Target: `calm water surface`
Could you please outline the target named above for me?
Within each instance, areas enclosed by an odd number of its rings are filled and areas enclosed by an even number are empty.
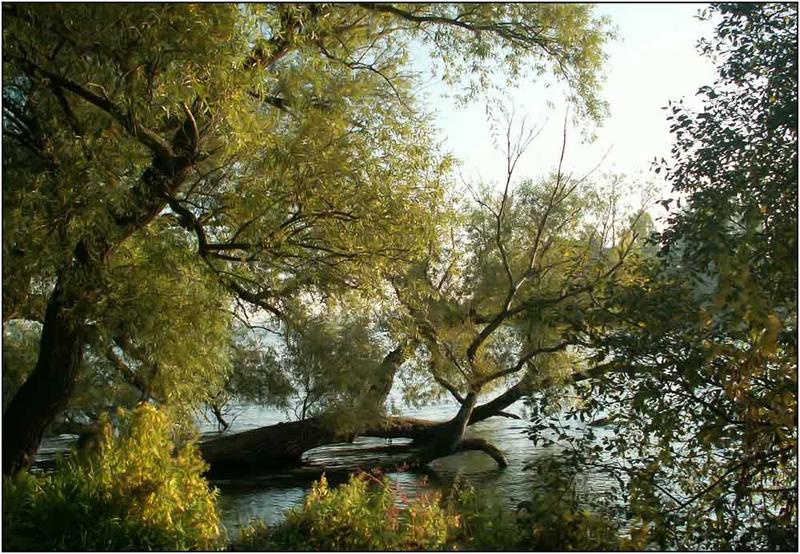
[[[524,414],[524,405],[521,401],[506,409],[523,417],[518,420],[500,417],[491,418],[469,427],[469,435],[486,439],[503,451],[509,463],[508,467],[500,470],[493,459],[481,452],[464,452],[434,461],[423,471],[387,473],[387,477],[394,482],[402,497],[412,499],[423,493],[435,491],[447,494],[455,481],[469,482],[483,497],[512,509],[544,487],[537,473],[524,468],[538,458],[556,456],[560,453],[553,448],[535,447],[525,434],[528,418]],[[219,506],[223,522],[231,536],[255,517],[272,524],[280,522],[288,510],[301,505],[313,482],[314,477],[300,477],[287,472],[248,476],[240,479],[212,480],[213,484],[220,490]],[[326,470],[368,468],[388,459],[385,455],[366,451],[371,447],[388,445],[388,440],[362,437],[349,444],[330,445],[309,451],[304,457],[305,464]],[[251,406],[240,407],[228,433],[242,431],[288,420],[282,411]],[[587,473],[580,476],[577,484],[579,497],[586,499],[598,498],[617,483],[600,474]],[[78,438],[72,435],[45,438],[37,456],[37,463],[41,468],[51,463],[57,454],[69,448]],[[416,408],[404,408],[401,415],[437,420],[448,420],[456,413],[457,407],[451,403]],[[201,431],[206,438],[217,435],[214,425],[205,421],[200,421]],[[328,478],[335,485],[345,478],[340,470]],[[397,445],[407,441],[395,439],[390,443]]]
[[[549,448],[535,447],[525,433],[527,418],[516,420],[496,416],[470,427],[469,434],[489,440],[504,452],[509,463],[507,468],[499,469],[493,459],[481,452],[465,452],[434,461],[426,472],[387,473],[388,477],[395,483],[403,496],[413,498],[424,492],[439,490],[446,495],[455,480],[469,481],[480,494],[512,509],[522,501],[531,499],[532,494],[541,486],[541,481],[533,471],[524,468],[538,457],[558,455],[557,451]],[[301,505],[306,494],[311,488],[312,478],[301,478],[287,474],[254,475],[244,479],[212,481],[221,491],[219,504],[223,520],[230,534],[253,518],[260,518],[271,524],[280,522],[291,508]],[[390,442],[384,439],[359,438],[352,444],[326,446],[309,451],[304,458],[308,464],[329,469],[347,467],[369,468],[371,464],[387,459],[373,453],[364,453],[363,448],[386,445]],[[287,419],[279,411],[246,406],[231,426],[234,432],[279,422]],[[579,495],[587,498],[601,495],[616,483],[596,474],[585,474],[578,479]],[[456,411],[456,406],[443,404],[417,409],[409,408],[402,410],[402,415],[438,420],[450,419]],[[522,415],[523,403],[519,402],[507,410]],[[214,427],[207,423],[203,430],[210,436]],[[404,442],[394,439],[393,444]]]

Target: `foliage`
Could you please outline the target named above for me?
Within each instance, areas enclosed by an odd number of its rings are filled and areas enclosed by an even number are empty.
[[[279,344],[264,333],[260,333],[242,326],[237,328],[234,334],[234,343],[231,349],[230,370],[222,386],[210,395],[209,406],[219,411],[218,420],[226,414],[235,412],[235,402],[273,407],[285,410],[289,408],[289,401],[294,390],[280,363]]]
[[[238,325],[232,355],[232,371],[215,401],[220,410],[234,411],[233,400],[281,409],[298,421],[318,416],[327,419],[340,430],[351,429],[383,414],[384,402],[391,388],[394,371],[387,361],[393,354],[385,355],[385,350],[391,342],[381,318],[382,306],[373,297],[355,291],[317,299],[308,305],[295,304],[288,322],[280,330],[259,326]]]
[[[603,109],[597,94],[607,24],[587,6],[395,4],[355,4],[144,5],[41,6],[17,4],[4,6],[3,165],[3,321],[20,318],[44,323],[47,301],[60,310],[53,318],[69,322],[69,334],[56,340],[79,342],[90,373],[82,376],[83,400],[113,398],[124,406],[141,397],[193,409],[204,400],[215,404],[229,379],[233,316],[246,324],[292,324],[292,305],[354,289],[377,295],[383,275],[418,257],[435,237],[451,160],[438,152],[423,99],[414,94],[418,79],[407,67],[414,40],[428,41],[452,82],[463,81],[472,96],[489,85],[487,75],[497,70],[518,77],[529,64],[537,74],[549,71],[566,80],[580,109],[599,119]],[[13,405],[14,422],[46,414],[46,407]],[[37,371],[74,372],[48,366],[43,359]],[[111,402],[83,413],[98,413]]]
[[[107,293],[93,308],[100,319],[87,336],[87,348],[82,364],[83,368],[64,416],[69,421],[95,420],[104,411],[113,411],[118,407],[131,408],[144,399],[153,399],[183,411],[186,418],[206,401],[208,393],[217,389],[229,371],[230,314],[227,308],[230,298],[204,269],[193,262],[188,250],[174,250],[175,242],[183,240],[172,231],[156,223],[147,231],[149,235],[161,234],[160,240],[146,241],[136,237],[123,246],[107,270]],[[20,319],[5,323],[6,334],[13,338],[4,349],[7,361],[4,380],[9,388],[8,401],[22,382],[16,375],[22,371],[25,378],[35,364],[42,325],[36,321]],[[169,256],[171,263],[163,265],[164,258]]]
[[[599,70],[605,60],[602,45],[613,36],[607,19],[594,17],[592,5],[528,3],[434,3],[430,4],[411,4],[377,7],[385,13],[398,15],[404,19],[420,23],[442,20],[458,20],[458,25],[442,26],[431,32],[423,28],[419,34],[432,51],[434,62],[449,84],[457,86],[464,80],[462,99],[470,99],[485,90],[500,75],[505,75],[503,86],[509,86],[522,79],[533,80],[550,71],[568,85],[568,96],[578,109],[577,115],[590,117],[597,122],[606,112],[606,104],[597,96],[602,80]],[[537,32],[535,28],[548,29],[546,33]]]
[[[2,352],[3,362],[2,383],[3,411],[7,406],[8,402],[25,380],[36,362],[37,350],[40,332],[40,327],[39,323],[20,320],[12,320],[3,326],[3,348]]]
[[[299,419],[326,413],[337,418],[337,426],[348,427],[347,415],[362,422],[371,419],[377,410],[382,410],[383,395],[376,393],[375,388],[385,376],[379,374],[382,348],[368,319],[357,315],[333,311],[324,318],[311,318],[302,328],[290,330],[283,366],[294,382],[296,391],[300,399],[294,409]]]
[[[584,324],[607,289],[616,282],[627,279],[626,262],[637,256],[639,217],[619,201],[627,188],[621,176],[609,176],[606,182],[591,182],[588,175],[572,176],[560,162],[556,172],[541,179],[514,182],[513,169],[534,136],[521,125],[518,134],[510,118],[507,130],[507,172],[502,190],[468,188],[469,197],[459,205],[460,219],[450,230],[447,242],[405,273],[391,278],[399,308],[392,324],[395,331],[414,338],[419,344],[415,362],[409,366],[418,374],[412,394],[425,395],[418,382],[450,392],[460,403],[470,392],[484,392],[513,380],[527,388],[545,387],[570,378],[591,353]]]
[[[628,550],[643,549],[646,539],[646,533],[633,540],[624,538],[619,528],[605,517],[569,506],[560,498],[548,497],[525,503],[524,511],[509,512],[479,496],[470,486],[458,485],[446,500],[434,495],[408,500],[386,479],[379,480],[371,475],[362,474],[334,489],[330,489],[324,477],[314,485],[302,508],[291,512],[285,521],[272,529],[257,521],[245,528],[231,546],[233,550],[466,550],[474,551],[513,550],[555,551],[574,550]]]
[[[796,202],[797,158],[796,99],[797,7],[783,4],[715,5],[711,10],[720,16],[715,41],[704,45],[702,50],[720,56],[719,82],[699,90],[707,105],[696,115],[675,106],[672,116],[676,141],[671,165],[662,166],[678,192],[685,194],[683,209],[672,213],[661,237],[660,258],[642,261],[637,280],[617,286],[599,316],[612,331],[595,337],[600,347],[596,358],[608,371],[572,390],[577,398],[565,420],[555,421],[536,411],[532,435],[567,446],[566,457],[577,466],[595,466],[620,478],[620,503],[654,525],[654,536],[663,548],[698,549],[794,549],[797,545],[797,451]],[[609,426],[607,432],[585,422]]]
[[[131,412],[120,412],[120,433],[115,434],[108,423],[104,425],[102,438],[94,451],[80,455],[78,460],[63,462],[53,475],[37,476],[24,472],[3,482],[3,548],[11,550],[210,550],[221,545],[222,533],[215,505],[216,492],[210,490],[202,476],[204,465],[191,441],[175,449],[171,434],[170,423],[164,413],[146,404]]]
[[[535,398],[531,436],[545,446],[557,444],[566,449],[560,454],[566,467],[592,468],[616,476],[620,483],[615,500],[629,509],[629,515],[645,519],[657,526],[652,538],[659,540],[662,548],[784,548],[791,544],[796,490],[796,358],[764,333],[732,335],[730,328],[741,323],[741,318],[715,317],[714,325],[704,326],[701,318],[714,296],[701,295],[682,278],[666,279],[661,273],[646,283],[648,294],[632,288],[624,291],[625,304],[617,304],[613,318],[631,321],[606,337],[604,372],[593,379],[579,383],[559,394],[574,399],[557,417],[543,409],[551,401],[546,394]]]
[[[437,495],[411,500],[404,509],[397,506],[398,496],[388,479],[380,480],[367,474],[352,477],[346,484],[331,490],[324,477],[314,484],[302,508],[289,513],[285,521],[272,530],[256,524],[245,530],[232,548],[246,550],[326,550],[330,551],[353,550],[441,550],[445,546],[450,528],[457,526],[457,518],[440,507]]]
[[[97,356],[93,351],[86,352],[83,366],[86,370],[77,384],[75,392],[69,406],[57,420],[51,430],[56,433],[80,433],[86,431],[91,425],[90,421],[96,422],[100,414],[106,411],[113,411],[116,407],[133,406],[141,399],[141,392],[128,382],[105,356]],[[28,376],[36,363],[42,326],[39,322],[22,319],[6,321],[4,328],[3,355],[3,396],[5,408]]]
[[[519,504],[514,512],[507,511],[481,497],[470,487],[461,488],[455,494],[454,509],[462,516],[462,549],[482,551],[515,550],[538,551],[611,551],[644,550],[648,542],[648,534],[644,528],[632,528],[628,537],[620,528],[619,523],[601,513],[579,506],[574,488],[565,491],[555,485],[551,490]]]
[[[693,260],[693,266],[702,272],[707,266],[722,279],[721,287],[737,288],[749,280],[772,304],[796,295],[797,159],[797,6],[776,3],[767,5],[729,4],[715,5],[711,11],[721,16],[714,41],[701,43],[701,52],[717,61],[719,78],[713,85],[701,87],[697,95],[705,104],[697,114],[678,105],[672,105],[669,119],[675,140],[672,151],[674,163],[660,165],[676,192],[685,196],[685,209],[673,211],[662,239],[665,247],[683,247],[685,260]],[[733,290],[728,290],[726,301],[735,302]]]

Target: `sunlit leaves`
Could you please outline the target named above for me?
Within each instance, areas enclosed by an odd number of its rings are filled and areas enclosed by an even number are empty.
[[[606,106],[597,94],[602,81],[601,68],[604,58],[602,47],[611,35],[608,20],[594,16],[592,6],[574,4],[514,3],[450,4],[414,4],[398,6],[419,20],[445,18],[457,18],[461,25],[439,26],[421,33],[423,40],[430,45],[435,55],[441,59],[441,71],[446,80],[453,84],[467,83],[462,88],[464,98],[473,98],[488,87],[496,76],[505,77],[505,84],[512,84],[523,78],[531,79],[540,77],[548,71],[569,84],[569,93],[581,114],[599,120],[605,114]],[[470,32],[469,26],[476,28],[479,32]]]
[[[701,46],[719,62],[719,81],[698,91],[706,106],[695,114],[676,104],[669,106],[674,136],[673,162],[660,165],[684,200],[669,217],[659,258],[643,258],[638,277],[615,288],[608,314],[611,325],[598,343],[614,369],[577,390],[583,402],[566,417],[613,421],[614,435],[598,436],[590,429],[570,445],[576,464],[600,467],[621,479],[621,501],[652,524],[661,548],[772,549],[794,548],[797,540],[797,419],[796,260],[797,128],[796,7],[787,5],[716,5],[711,10],[720,16],[715,39]],[[615,458],[596,458],[605,451]]]
[[[106,419],[102,429],[102,440],[91,451],[80,453],[75,460],[60,463],[54,475],[38,476],[23,473],[3,483],[3,500],[4,548],[52,550],[214,550],[221,546],[223,532],[215,506],[216,494],[201,475],[205,467],[192,441],[176,446],[171,422],[166,414],[149,405],[142,405],[132,412],[120,411],[115,414],[119,424],[119,434],[114,434]]]
[[[474,387],[490,389],[510,380],[527,379],[531,386],[561,382],[574,372],[580,358],[591,353],[589,341],[595,333],[592,313],[602,308],[602,301],[615,282],[629,278],[623,267],[626,258],[634,255],[632,226],[639,221],[635,218],[628,220],[613,203],[614,195],[602,195],[592,186],[554,174],[543,180],[520,182],[504,199],[487,189],[474,194],[474,202],[462,202],[458,223],[451,229],[449,242],[430,252],[428,259],[392,280],[402,310],[393,327],[414,337],[420,344],[416,361],[409,366],[417,375],[409,380],[411,397],[418,400],[425,396],[419,388],[422,382],[454,387],[462,396]]]
[[[262,308],[261,319],[280,319],[292,331],[295,307],[355,289],[376,298],[386,292],[383,279],[424,256],[449,217],[443,202],[452,161],[440,153],[410,60],[414,40],[428,41],[447,68],[447,79],[461,78],[469,95],[488,88],[489,76],[497,70],[518,79],[530,63],[534,73],[550,72],[567,81],[580,109],[597,119],[603,112],[597,91],[607,24],[585,6],[481,5],[182,4],[178,5],[4,6],[4,257],[4,318],[38,319],[56,280],[62,285],[72,323],[86,331],[90,364],[96,370],[83,385],[108,382],[107,371],[115,367],[146,397],[189,407],[225,385],[231,341],[231,312],[242,318],[245,302]],[[296,345],[301,359],[312,346],[345,338],[362,354],[370,348],[345,329],[315,329],[309,324],[309,346]],[[496,347],[480,353],[483,373],[508,363]],[[355,366],[377,357],[346,351]],[[344,388],[339,377],[325,386],[336,392]],[[327,369],[327,378],[353,368]],[[290,342],[303,340],[295,327]]]
[[[196,408],[203,399],[203,392],[216,389],[227,373],[230,337],[230,297],[220,288],[213,275],[204,267],[198,264],[192,253],[185,245],[185,238],[161,223],[148,229],[146,240],[134,239],[117,255],[109,268],[107,296],[95,307],[105,326],[99,330],[98,345],[109,343],[118,347],[139,366],[136,370],[146,377],[153,397],[172,404]]]

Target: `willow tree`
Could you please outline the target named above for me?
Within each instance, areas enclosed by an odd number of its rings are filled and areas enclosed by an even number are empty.
[[[350,406],[349,419],[339,417],[335,426],[326,425],[325,411],[308,419],[272,425],[211,439],[200,446],[212,472],[221,475],[256,468],[300,464],[303,452],[324,444],[351,440],[356,436],[413,439],[411,444],[392,451],[406,454],[401,464],[422,464],[463,450],[483,450],[503,466],[507,463],[501,450],[484,440],[467,436],[468,426],[491,417],[518,417],[504,410],[530,393],[588,379],[619,367],[603,362],[597,338],[609,323],[602,317],[616,287],[634,285],[639,278],[629,270],[642,255],[642,236],[649,232],[646,213],[625,205],[624,195],[628,187],[618,175],[598,181],[565,170],[566,128],[561,160],[555,173],[539,180],[516,180],[515,167],[534,136],[521,127],[518,136],[511,121],[506,132],[507,172],[499,187],[467,188],[465,200],[455,201],[455,218],[439,226],[441,236],[427,245],[427,253],[387,274],[381,302],[374,302],[371,325],[358,324],[359,319],[340,317],[324,326],[331,349],[347,352],[348,358],[362,353],[360,383],[351,383],[344,406]],[[422,403],[448,393],[459,408],[450,420],[440,421],[377,414],[356,399],[372,396],[383,402],[389,389],[364,376],[371,371],[390,386],[397,375],[412,385],[404,390],[407,401]],[[329,367],[342,363],[312,343],[305,343],[299,367],[303,374],[329,380]],[[398,345],[381,360],[375,354],[378,331]],[[340,387],[325,385],[323,395],[333,401]],[[305,333],[318,334],[321,316]]]
[[[590,180],[591,173],[583,176],[565,170],[566,126],[558,170],[543,179],[514,181],[515,167],[534,136],[521,125],[517,137],[510,121],[506,135],[506,174],[499,187],[471,188],[472,200],[461,206],[462,220],[451,232],[448,244],[412,266],[411,270],[392,279],[398,309],[395,327],[414,339],[418,346],[411,364],[419,379],[451,395],[459,409],[448,423],[411,435],[422,448],[422,461],[466,449],[482,449],[504,464],[502,454],[493,446],[479,440],[465,438],[466,426],[491,416],[515,417],[502,410],[529,393],[561,383],[582,380],[605,369],[595,361],[595,345],[586,321],[594,321],[593,312],[602,308],[609,289],[629,279],[625,263],[638,256],[641,212],[626,210],[621,201],[622,179],[611,176],[606,184]],[[493,400],[479,405],[480,395],[495,392]]]
[[[133,381],[140,375],[164,376],[162,395],[169,400],[177,383],[201,385],[224,370],[225,316],[238,301],[257,308],[267,317],[285,319],[284,301],[314,291],[368,286],[373,276],[421,250],[433,228],[447,162],[436,154],[408,65],[410,43],[422,39],[443,64],[446,79],[465,82],[467,97],[484,89],[498,69],[512,78],[549,69],[568,83],[583,112],[598,118],[604,109],[596,94],[606,30],[588,7],[573,5],[401,5],[361,4],[199,5],[4,5],[4,64],[3,322],[19,317],[42,323],[38,359],[4,413],[3,472],[11,474],[30,464],[46,427],[69,401],[87,351],[106,358]]]

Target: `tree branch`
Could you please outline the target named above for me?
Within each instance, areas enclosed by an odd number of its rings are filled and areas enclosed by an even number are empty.
[[[114,366],[120,373],[123,378],[127,383],[140,391],[144,397],[149,397],[149,384],[139,373],[135,371],[119,356],[115,353],[111,345],[106,350],[105,355],[108,360],[111,361]]]
[[[80,85],[58,74],[47,70],[29,61],[22,59],[23,63],[29,66],[33,72],[37,72],[49,80],[57,87],[69,91],[110,115],[131,135],[148,148],[160,159],[165,161],[174,158],[175,154],[168,142],[154,132],[142,126],[133,118],[132,114],[126,114],[104,94],[102,96],[94,93]]]
[[[484,452],[495,460],[499,466],[499,467],[504,468],[508,466],[508,462],[502,451],[484,439],[480,438],[463,438],[460,442],[456,450],[457,452],[470,451],[474,451],[475,450]]]
[[[544,353],[551,353],[563,350],[574,342],[571,341],[563,341],[555,345],[548,347],[541,347],[533,349],[522,355],[516,364],[509,368],[491,374],[483,379],[478,381],[479,386],[483,386],[494,380],[516,373],[522,369],[525,364],[537,355]]]

